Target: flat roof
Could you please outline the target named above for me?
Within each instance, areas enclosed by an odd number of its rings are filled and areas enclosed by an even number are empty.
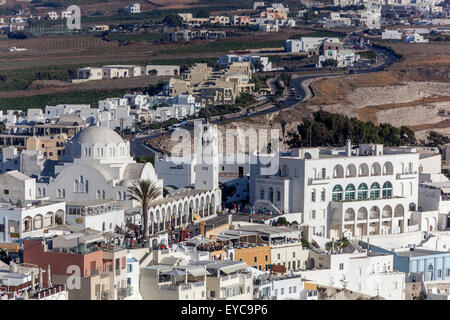
[[[450,252],[439,251],[431,250],[418,249],[416,248],[415,250],[411,251],[412,250],[406,251],[395,252],[396,255],[403,257],[416,257],[433,255],[444,254],[450,254]]]

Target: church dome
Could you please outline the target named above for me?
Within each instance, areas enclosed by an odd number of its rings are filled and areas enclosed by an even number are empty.
[[[119,144],[124,142],[120,135],[112,129],[107,127],[97,126],[89,126],[79,132],[71,139],[72,143],[87,144],[93,144],[91,145],[100,144]]]

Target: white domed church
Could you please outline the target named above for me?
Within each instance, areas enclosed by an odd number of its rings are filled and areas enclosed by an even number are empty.
[[[136,163],[130,154],[130,141],[125,141],[111,128],[96,126],[90,126],[76,134],[66,145],[63,160],[55,166],[54,176],[50,178],[46,187],[46,195],[52,200],[71,202],[77,202],[97,200],[117,200],[123,208],[128,209],[134,206],[131,200],[127,200],[127,188],[138,179],[149,179],[162,188],[163,184],[162,180],[158,178],[151,163]]]
[[[141,224],[135,217],[140,215],[139,203],[129,200],[127,194],[129,186],[139,179],[149,179],[163,189],[163,180],[159,179],[151,163],[136,163],[130,153],[130,141],[125,141],[111,128],[96,126],[90,126],[77,133],[71,140],[66,142],[65,151],[62,161],[58,162],[51,173],[44,175],[46,182],[37,182],[37,197],[47,197],[53,201],[65,201],[68,206],[81,205],[96,205],[113,202],[125,210],[127,216],[126,220]],[[221,191],[218,186],[205,184],[194,189],[179,189],[165,197],[161,196],[150,205],[149,212],[149,220],[151,233],[158,231],[168,230],[169,226],[178,227],[190,222],[203,220],[215,216],[221,204]],[[205,181],[211,178],[203,173],[199,176]]]

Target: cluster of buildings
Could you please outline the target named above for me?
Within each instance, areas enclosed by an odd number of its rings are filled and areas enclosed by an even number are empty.
[[[0,294],[3,299],[70,299],[115,300],[119,299],[192,300],[240,299],[245,300],[322,300],[342,290],[348,290],[361,299],[379,298],[396,300],[413,299],[417,292],[417,283],[421,283],[427,299],[446,299],[450,272],[450,233],[446,232],[450,215],[450,181],[441,173],[442,159],[437,148],[404,147],[388,148],[378,144],[352,145],[350,140],[341,148],[301,148],[269,154],[251,153],[243,163],[229,164],[219,152],[219,133],[216,125],[196,123],[193,136],[205,149],[212,161],[204,162],[196,154],[184,155],[182,165],[167,156],[155,158],[155,167],[150,163],[136,163],[130,155],[130,144],[110,128],[92,125],[81,129],[65,141],[61,159],[45,163],[41,171],[30,177],[22,167],[0,174],[0,247],[8,249],[14,261],[0,269]],[[207,227],[205,221],[224,213],[220,184],[238,180],[248,184],[249,203],[256,212],[263,210],[274,213],[263,222],[235,220],[230,212],[226,222]],[[136,246],[130,241],[129,224],[142,225],[139,204],[128,197],[131,184],[140,179],[149,179],[168,192],[151,202],[148,209],[150,237],[147,246]],[[273,175],[264,175],[261,169],[276,158],[278,171]],[[74,271],[80,274],[79,286],[66,285]],[[194,82],[201,80],[195,72],[187,76]],[[7,289],[14,284],[21,287],[17,290]],[[179,238],[174,236],[173,230],[180,230]],[[280,216],[286,221],[280,226]]]
[[[190,13],[179,13],[179,15],[187,26],[194,27],[200,27],[206,25],[215,25],[224,27],[231,26],[235,27],[238,26],[252,26],[257,30],[265,32],[278,32],[279,27],[295,27],[296,23],[294,19],[288,17],[289,8],[284,6],[282,3],[278,3],[264,4],[263,2],[259,3],[255,2],[254,10],[259,12],[255,15],[251,16],[252,15],[216,16],[211,16],[208,18],[196,18]]]
[[[411,43],[428,43],[428,39],[425,39],[420,33],[422,32],[419,30],[415,30],[411,33],[406,33],[404,34],[402,30],[392,30],[386,29],[382,34],[382,39],[385,40],[402,40],[402,38],[404,42]]]
[[[285,50],[290,53],[298,53],[302,52],[307,54],[310,57],[317,57],[316,67],[321,68],[325,66],[324,63],[328,60],[332,60],[336,61],[336,67],[344,67],[353,66],[355,62],[359,61],[360,57],[353,49],[345,48],[343,43],[341,43],[339,38],[331,37],[302,37],[299,39],[290,39],[285,41]]]
[[[71,81],[76,83],[94,80],[111,79],[134,77],[137,77],[146,75],[169,76],[178,76],[180,73],[180,67],[175,65],[148,65],[144,66],[132,65],[106,65],[101,67],[86,67],[77,70],[77,78]]]

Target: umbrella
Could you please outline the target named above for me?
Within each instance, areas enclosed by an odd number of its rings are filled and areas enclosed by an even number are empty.
[[[34,273],[35,272],[31,271],[32,285],[32,292],[34,292],[35,288],[35,278]]]
[[[52,286],[51,281],[51,269],[50,265],[48,265],[47,272],[47,283],[49,289]]]
[[[171,271],[162,273],[162,275],[168,275],[176,277],[179,276],[183,276],[187,274],[184,271],[176,269],[174,269],[172,270]]]
[[[42,268],[39,268],[39,289],[42,290],[43,288],[43,272]]]

